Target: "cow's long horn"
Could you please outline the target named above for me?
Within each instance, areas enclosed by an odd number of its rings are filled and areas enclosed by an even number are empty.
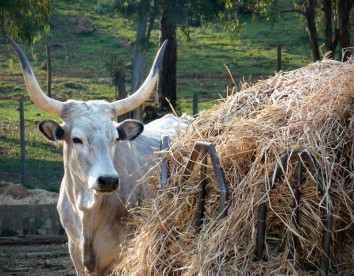
[[[61,102],[50,98],[45,95],[39,85],[33,73],[30,65],[25,55],[17,43],[8,36],[6,36],[9,41],[13,47],[20,61],[22,67],[25,84],[28,92],[31,99],[34,103],[36,105],[43,110],[54,115],[61,116],[64,104]]]
[[[149,97],[154,88],[158,75],[158,70],[168,41],[165,40],[158,52],[155,59],[149,74],[144,82],[138,90],[127,98],[117,101],[113,102],[112,104],[115,110],[116,116],[123,114],[132,110],[138,107],[144,103]]]

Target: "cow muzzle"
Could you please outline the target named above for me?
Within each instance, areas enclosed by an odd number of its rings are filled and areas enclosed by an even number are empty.
[[[97,185],[93,189],[98,193],[111,193],[117,190],[117,189],[119,185],[119,177],[115,176],[101,176],[97,178]]]

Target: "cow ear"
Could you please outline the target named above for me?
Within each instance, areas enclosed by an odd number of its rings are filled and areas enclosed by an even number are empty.
[[[119,137],[118,139],[121,140],[132,140],[139,136],[144,129],[144,125],[140,122],[135,120],[124,120],[117,128],[117,129]]]
[[[56,122],[52,120],[44,120],[46,121],[42,121],[39,125],[39,129],[44,136],[48,139],[52,141],[56,141],[61,140],[64,138],[64,129]]]

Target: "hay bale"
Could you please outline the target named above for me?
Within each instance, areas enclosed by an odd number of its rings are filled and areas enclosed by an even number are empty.
[[[15,199],[20,199],[28,197],[30,194],[30,193],[27,188],[21,185],[16,185],[15,183],[9,182],[7,183],[0,183],[0,195],[6,196],[10,196]]]
[[[1,194],[0,195],[0,205],[22,205],[41,204],[56,204],[58,200],[59,196],[59,194],[54,192],[50,192],[42,189],[28,189],[28,195],[25,197],[21,198],[17,198],[12,196]]]
[[[169,183],[163,194],[159,195],[160,172],[146,179],[150,184],[152,193],[141,208],[132,212],[137,231],[135,237],[127,247],[124,259],[116,271],[125,275],[307,275],[317,273],[322,252],[323,212],[326,208],[326,196],[329,191],[335,203],[334,208],[330,262],[330,273],[334,275],[354,275],[354,166],[353,162],[354,142],[354,58],[345,63],[325,60],[294,71],[279,73],[250,87],[245,86],[241,92],[233,95],[214,109],[202,112],[174,142],[169,150],[159,154],[167,157],[170,174]],[[219,204],[218,187],[210,162],[207,170],[206,214],[201,232],[197,232],[196,218],[200,179],[198,169],[194,171],[185,183],[179,182],[195,142],[200,140],[214,143],[217,151],[229,193],[228,202],[228,216],[221,221],[216,220]],[[293,187],[296,162],[292,159],[288,160],[284,176],[275,182],[277,189],[270,189],[260,198],[262,189],[269,184],[268,180],[280,160],[280,156],[289,149],[311,154],[321,171],[320,176],[309,170],[307,162],[303,160],[300,212],[298,224],[292,220],[294,196],[289,186]],[[267,231],[265,253],[267,261],[255,262],[258,208],[264,201],[268,204]],[[295,262],[288,259],[294,233],[300,242],[295,251]],[[318,179],[324,183],[324,196],[318,185]],[[175,192],[180,186],[180,193]]]

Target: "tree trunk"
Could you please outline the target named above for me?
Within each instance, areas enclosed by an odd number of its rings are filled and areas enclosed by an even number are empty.
[[[151,32],[153,28],[155,19],[156,16],[159,11],[160,0],[154,0],[154,4],[150,13],[150,20],[148,29],[146,35],[146,42],[147,44],[150,40]]]
[[[352,0],[339,0],[338,5],[339,25],[340,37],[341,59],[343,61],[345,61],[349,59],[350,55],[350,51],[345,49],[346,48],[350,47],[350,19],[349,21],[350,10],[352,9],[354,1]]]
[[[149,0],[141,0],[139,5],[138,22],[136,40],[133,51],[132,71],[131,82],[131,93],[133,93],[137,90],[140,85],[142,81],[142,77],[144,56],[144,52],[146,43],[145,38],[147,21],[149,8]],[[141,106],[132,111],[134,119],[142,121],[142,111]]]
[[[324,14],[325,28],[325,44],[327,52],[331,52],[329,53],[328,54],[328,58],[333,59],[334,57],[333,37],[332,30],[332,1],[330,0],[324,0],[323,5]]]
[[[309,38],[309,42],[311,49],[312,54],[312,58],[314,62],[320,60],[320,54],[317,39],[317,31],[315,21],[315,0],[309,0],[308,2],[308,6],[306,6],[305,16],[306,18],[308,33]]]
[[[176,88],[177,84],[176,77],[177,51],[176,28],[175,24],[169,20],[168,13],[167,9],[163,8],[161,12],[160,25],[160,46],[168,38],[168,42],[162,62],[162,68],[159,73],[158,96],[158,104],[160,109],[167,110],[171,110],[166,98],[169,100],[173,107],[176,107]]]
[[[340,35],[339,28],[340,27],[336,27],[335,30],[335,35],[333,41],[333,51],[335,51],[337,47],[339,40]]]

